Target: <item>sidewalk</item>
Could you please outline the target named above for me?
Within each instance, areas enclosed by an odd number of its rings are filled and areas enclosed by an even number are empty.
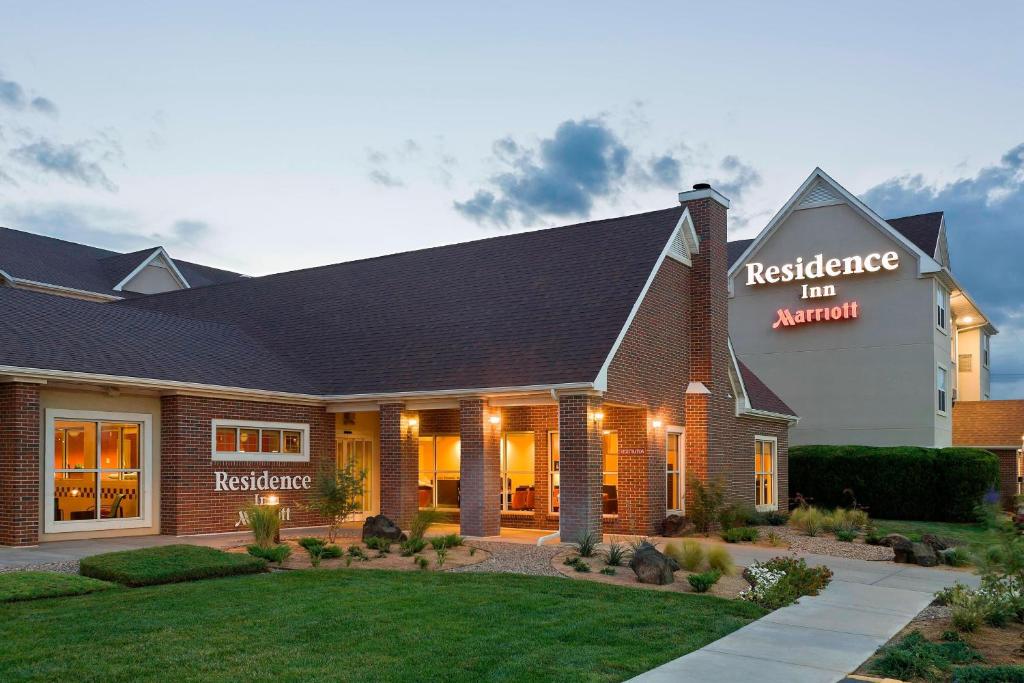
[[[801,598],[797,604],[775,611],[717,641],[632,679],[642,683],[692,682],[711,683],[737,683],[748,681],[763,683],[829,683],[843,680],[908,623],[932,601],[935,592],[958,581],[974,586],[978,585],[978,576],[966,572],[880,562],[873,562],[799,553],[811,565],[824,564],[834,571],[833,581],[819,596]],[[737,563],[742,565],[787,553],[777,550],[730,545],[729,549]]]

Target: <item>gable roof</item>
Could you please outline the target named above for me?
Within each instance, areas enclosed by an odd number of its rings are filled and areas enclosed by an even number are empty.
[[[172,261],[161,248],[155,247],[126,254],[8,228],[0,228],[0,271],[17,280],[66,288],[108,296],[125,296],[114,288],[159,249],[192,287],[201,287],[241,279],[240,274],[176,259]]]
[[[675,233],[685,208],[676,206],[669,209],[551,229],[528,232],[237,281],[210,287],[146,296],[110,304],[232,324],[259,341],[292,367],[302,370],[324,395],[353,397],[395,393],[583,384],[594,382],[651,273]]]
[[[775,393],[745,364],[737,358],[737,364],[746,394],[752,409],[782,415],[788,415],[796,417],[796,412],[791,408]]]
[[[970,446],[986,448],[996,448],[1017,449],[1021,447],[1024,436],[1024,400],[986,400],[984,401],[955,401],[953,407],[953,433],[952,442],[954,446]]]

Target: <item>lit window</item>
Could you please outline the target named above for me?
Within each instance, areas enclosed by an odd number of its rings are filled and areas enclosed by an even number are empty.
[[[449,435],[441,436],[428,436],[419,438],[419,484],[418,488],[419,504],[420,508],[460,509],[460,482],[461,444],[459,436]]]
[[[777,457],[776,451],[777,443],[775,439],[766,437],[755,437],[755,505],[759,510],[770,509],[777,509],[778,504],[775,477]]]
[[[510,432],[505,434],[502,441],[501,464],[501,478],[502,484],[501,509],[509,511],[531,511],[535,509],[535,445],[533,432]]]
[[[670,431],[666,436],[666,476],[667,510],[672,511],[684,511],[684,495],[682,475],[683,470],[681,440],[682,434]]]
[[[612,515],[618,514],[617,486],[618,480],[618,462],[619,448],[617,431],[605,430],[602,441],[603,460],[602,513]]]
[[[936,327],[943,331],[947,330],[946,326],[948,303],[948,293],[944,287],[936,283]]]
[[[559,512],[560,470],[559,445],[559,436],[557,431],[549,432],[549,452],[550,456],[549,481],[549,490],[550,512],[555,513]]]
[[[213,442],[212,460],[217,461],[276,461],[299,462],[308,461],[308,425],[225,420],[213,420]]]
[[[945,413],[947,409],[947,369],[938,365],[936,378],[937,386],[937,410],[941,413]]]

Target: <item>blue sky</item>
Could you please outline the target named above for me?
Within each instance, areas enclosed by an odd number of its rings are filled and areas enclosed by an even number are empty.
[[[363,3],[178,3],[164,7],[125,3],[5,3],[0,34],[0,224],[124,250],[162,243],[176,256],[259,274],[673,205],[676,190],[709,179],[733,199],[732,237],[754,235],[817,164],[886,215],[946,209],[956,273],[1002,328],[994,346],[995,396],[1024,396],[1024,306],[1020,274],[1024,253],[1024,47],[1024,4],[1008,2],[971,6],[947,2],[861,3],[841,8],[825,3],[645,3],[627,11],[613,3]]]

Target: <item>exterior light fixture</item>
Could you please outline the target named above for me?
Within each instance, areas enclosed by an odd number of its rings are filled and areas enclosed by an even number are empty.
[[[495,414],[496,415],[491,415],[489,418],[489,422],[493,425],[497,425],[499,424],[501,420],[500,416]]]
[[[279,504],[279,497],[275,494],[269,494],[266,499],[266,504],[268,505],[275,506]]]
[[[417,426],[418,422],[418,418],[409,418],[407,422],[407,423],[409,427],[413,427]]]
[[[657,419],[653,420],[652,421],[652,427],[656,429],[658,429],[662,427],[662,421]]]
[[[602,421],[604,418],[604,413],[600,411],[596,411],[593,415],[594,419],[597,421]]]
[[[974,320],[972,316],[966,316],[962,318],[962,322],[966,324],[971,324]]]
[[[606,429],[602,431],[603,436],[604,435],[609,435],[611,434],[611,430]]]

